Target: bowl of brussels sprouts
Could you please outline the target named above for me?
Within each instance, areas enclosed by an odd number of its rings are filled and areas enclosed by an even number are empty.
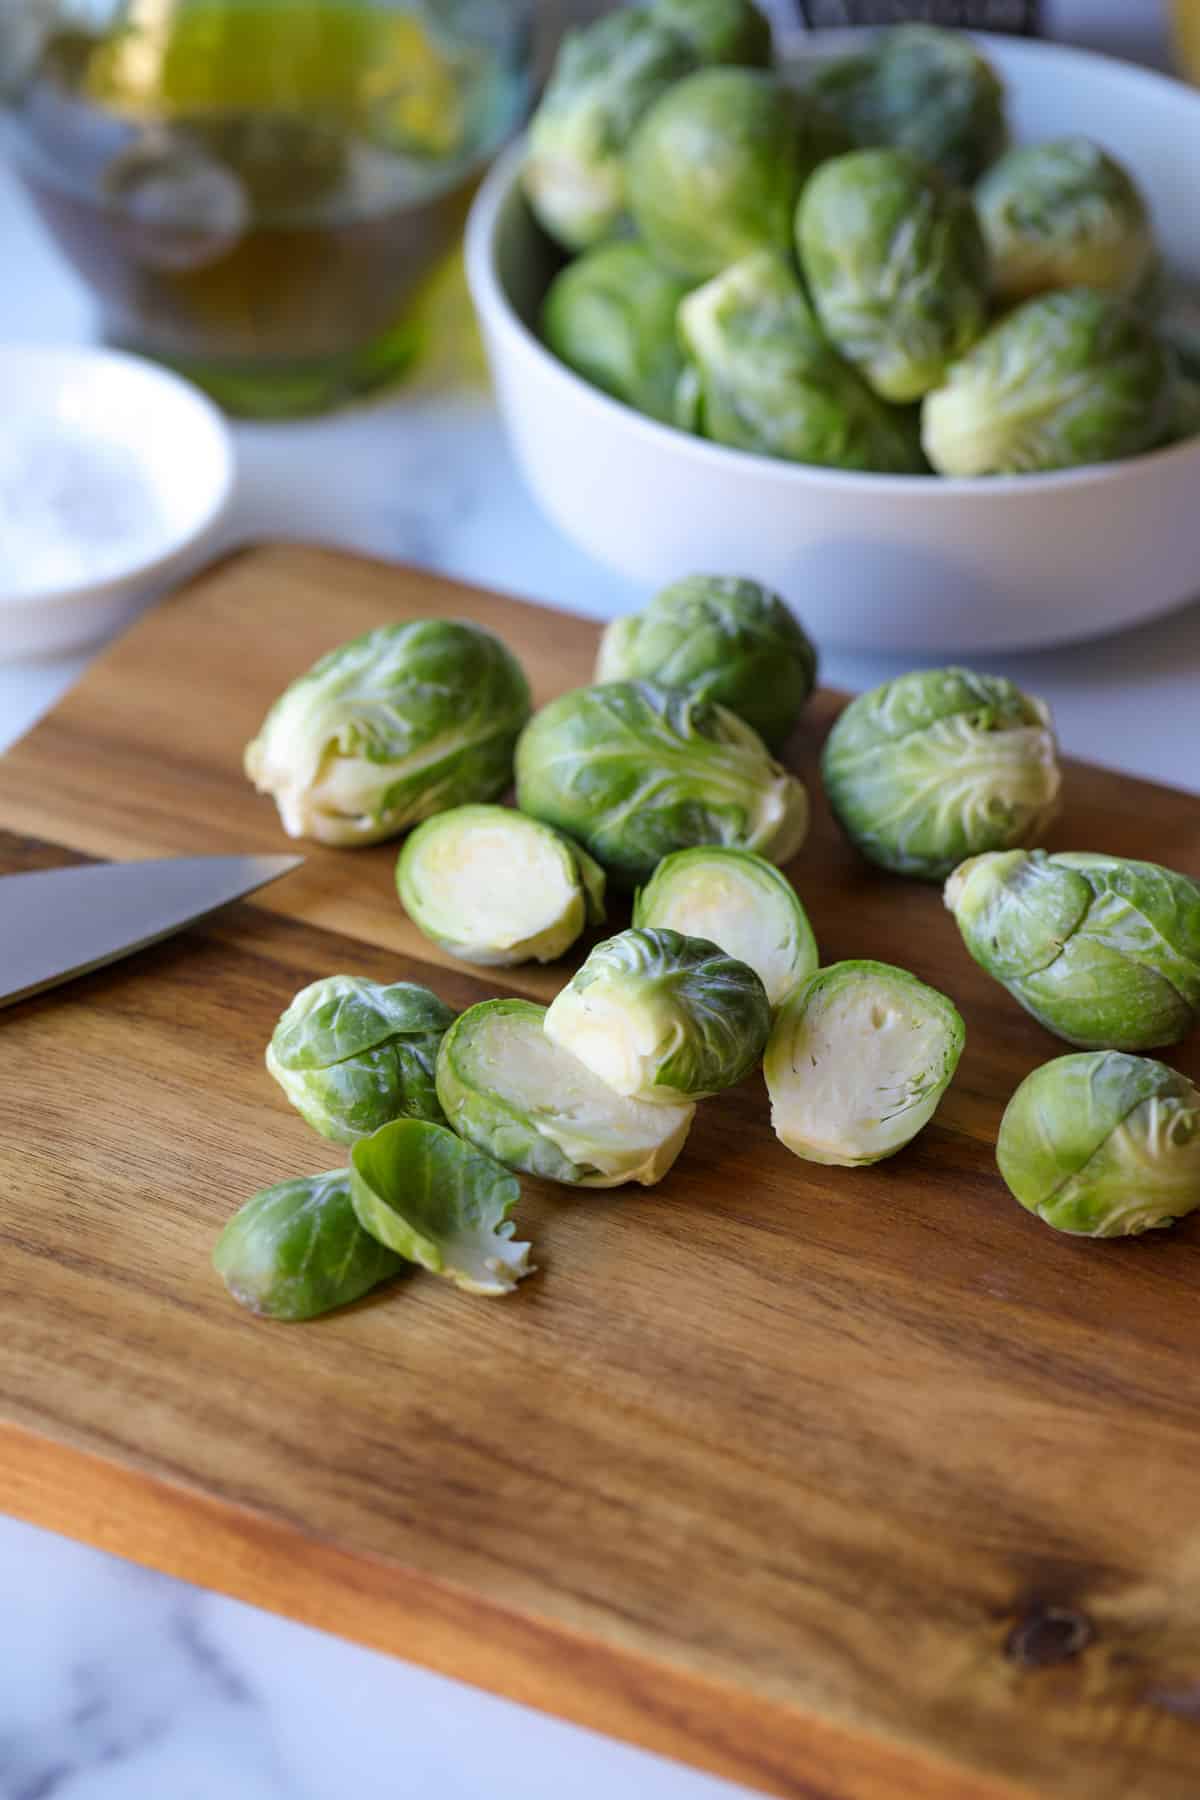
[[[726,567],[789,592],[819,639],[847,648],[938,653],[1037,647],[1100,635],[1193,598],[1200,585],[1200,237],[1186,172],[1200,163],[1200,96],[1166,77],[1066,47],[905,26],[878,34],[820,33],[770,48],[749,0],[646,0],[569,35],[528,132],[495,166],[478,194],[466,234],[468,275],[507,431],[532,491],[550,517],[587,551],[642,584],[660,585],[684,567]]]

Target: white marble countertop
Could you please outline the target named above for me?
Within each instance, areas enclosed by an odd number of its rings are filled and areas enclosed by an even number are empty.
[[[705,1800],[742,1791],[382,1657],[101,1555],[13,1521],[0,1519],[0,1800],[342,1800],[560,1800],[568,1791],[579,1800]],[[600,617],[631,607],[642,597],[572,548],[536,511],[521,486],[482,379],[460,369],[429,367],[409,386],[374,404],[303,426],[239,428],[240,490],[224,541],[305,536],[419,564]],[[1200,603],[1146,628],[1078,648],[996,663],[1052,702],[1067,751],[1200,791]],[[0,340],[75,341],[88,334],[88,307],[0,168]],[[1159,58],[1162,10],[1151,0],[1052,0],[1049,19],[1058,34]],[[0,748],[15,739],[82,670],[86,657],[0,668]],[[826,680],[857,689],[897,671],[890,663],[833,653],[825,659]]]

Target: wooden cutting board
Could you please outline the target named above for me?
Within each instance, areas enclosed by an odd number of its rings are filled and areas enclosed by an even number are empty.
[[[233,1307],[208,1267],[211,1244],[228,1214],[258,1186],[340,1160],[287,1107],[260,1063],[275,1017],[300,984],[335,970],[428,981],[457,1006],[502,990],[549,996],[568,969],[468,972],[416,936],[394,901],[391,850],[309,853],[305,868],[199,931],[0,1015],[0,1504],[23,1517],[773,1792],[798,1798],[1052,1795],[1193,1800],[1200,1788],[1200,1239],[1194,1224],[1124,1244],[1058,1238],[1015,1206],[995,1174],[991,1145],[1016,1081],[1059,1048],[969,962],[935,890],[868,872],[834,833],[815,783],[815,755],[838,701],[823,695],[800,728],[791,760],[812,779],[815,829],[792,869],[827,960],[863,954],[903,963],[955,996],[969,1025],[962,1068],[934,1123],[909,1150],[869,1171],[826,1170],[793,1159],[772,1136],[760,1080],[701,1107],[689,1148],[662,1188],[587,1195],[525,1181],[520,1218],[541,1270],[505,1301],[475,1300],[424,1274],[308,1327],[261,1324]],[[231,560],[138,624],[0,766],[0,865],[10,871],[71,858],[284,848],[273,810],[240,777],[240,750],[277,691],[326,647],[384,620],[440,612],[482,620],[512,644],[542,699],[589,677],[596,631],[589,623],[407,572],[304,549],[266,549]],[[1200,801],[1075,765],[1054,844],[1154,857],[1200,875]],[[1170,1059],[1200,1077],[1195,1039]]]

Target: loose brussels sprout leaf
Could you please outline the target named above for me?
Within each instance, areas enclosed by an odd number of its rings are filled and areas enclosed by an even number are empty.
[[[455,1017],[454,1011],[424,987],[403,982],[385,986],[365,978],[339,974],[315,982],[299,992],[279,1019],[266,1054],[266,1067],[304,1119],[324,1137],[349,1145],[401,1115],[440,1122],[442,1115],[435,1088],[436,1057],[442,1036]]]
[[[772,62],[772,33],[768,17],[750,0],[652,0],[655,19],[685,39],[701,63],[767,67]]]
[[[771,748],[777,748],[788,738],[816,682],[817,650],[780,595],[756,582],[732,577],[697,575],[673,583],[656,594],[642,613],[613,620],[602,637],[596,670],[596,681],[646,680],[661,688],[724,705],[750,724]]]
[[[404,1260],[361,1228],[351,1203],[348,1172],[336,1170],[319,1175],[288,1180],[263,1190],[247,1201],[226,1225],[214,1249],[213,1264],[234,1299],[258,1315],[290,1322],[308,1319],[354,1301],[405,1267]]]
[[[273,794],[287,834],[341,846],[369,845],[394,835],[436,812],[467,801],[492,799],[510,783],[514,741],[530,713],[529,687],[521,667],[499,639],[467,622],[433,619],[381,627],[335,649],[289,686],[271,708],[258,734],[245,751],[245,772],[260,792]]]
[[[1055,813],[1061,778],[1048,708],[1004,679],[954,667],[908,674],[854,699],[838,718],[825,745],[822,768],[827,795],[838,822],[862,855],[897,874],[940,880],[968,856],[1035,840]]]
[[[1005,316],[949,371],[946,385],[928,395],[923,403],[922,440],[931,465],[947,477],[1034,473],[1131,457],[1159,444],[1170,424],[1174,405],[1174,371],[1170,357],[1149,327],[1115,297],[1081,288],[1042,295]]]
[[[869,51],[830,63],[817,74],[812,88],[834,110],[859,147],[887,145],[903,149],[938,167],[952,183],[969,187],[1004,147],[1007,138],[1002,81],[963,33],[911,24],[882,32],[873,40]]]
[[[552,281],[543,308],[542,335],[549,348],[579,375],[621,401],[662,422],[674,423],[677,388],[684,364],[676,330],[676,310],[689,285],[658,267],[644,246],[631,240],[601,245],[567,265]]]
[[[618,1094],[650,1104],[676,1104],[703,1099],[743,1080],[760,1061],[770,1025],[770,1008],[762,981],[749,966],[725,954],[711,941],[686,937],[674,930],[634,928],[598,945],[547,1011],[543,1028],[550,1041],[577,1059]]]
[[[902,969],[871,961],[848,961],[822,968],[787,1000],[776,1017],[764,1061],[774,1131],[787,1148],[808,1161],[847,1167],[874,1163],[901,1150],[928,1123],[956,1070],[966,1031],[956,1008],[945,996]]]
[[[633,136],[626,165],[628,201],[635,225],[653,255],[662,265],[693,281],[711,277],[733,262],[757,250],[790,251],[793,209],[805,175],[831,150],[830,128],[824,115],[773,74],[755,69],[702,69],[669,89],[648,111]]]
[[[444,1126],[401,1119],[354,1145],[349,1183],[354,1210],[363,1229],[401,1256],[452,1281],[463,1290],[488,1296],[507,1293],[530,1271],[530,1244],[514,1241],[515,1226],[509,1217],[521,1193],[515,1177],[493,1159],[474,1150]]]
[[[1145,277],[1154,256],[1153,232],[1146,204],[1129,172],[1091,140],[1077,136],[1014,148],[991,167],[977,186],[976,204],[991,260],[993,288],[999,301],[1008,305],[1050,290],[1080,286],[1131,294]]]
[[[545,1008],[525,1000],[492,1000],[469,1008],[444,1042],[438,1068],[438,1087],[449,1121],[463,1137],[508,1167],[566,1184],[605,1189],[633,1181],[649,1187],[662,1179],[683,1149],[694,1114],[694,1105],[648,1105],[618,1094],[544,1033]]]
[[[563,954],[582,932],[589,916],[603,917],[604,874],[586,853],[554,829],[516,811],[499,806],[476,805],[457,808],[424,822],[406,841],[397,861],[396,878],[401,903],[426,937],[463,960],[482,965],[505,966],[531,960],[548,962]]]
[[[1050,1031],[1079,1047],[1137,1051],[1176,1042],[1200,1019],[1200,883],[1155,864],[1100,855],[1035,851],[986,854],[963,863],[949,879],[944,895],[972,956]]]
[[[978,340],[988,321],[988,258],[971,199],[906,151],[879,149],[854,152],[826,163],[807,182],[797,210],[797,244],[808,290],[826,335],[882,398],[899,403],[918,399],[942,382],[947,366]]]
[[[1020,1204],[1059,1231],[1100,1238],[1131,1235],[1166,1226],[1200,1207],[1200,1093],[1190,1081],[1160,1062],[1111,1050],[1063,1056],[1035,1069],[1016,1090],[1002,1118],[997,1145],[997,1161],[1004,1180]]]
[[[525,195],[543,228],[569,251],[584,250],[611,235],[625,210],[625,149],[641,116],[668,87],[696,67],[696,57],[678,32],[659,22],[649,7],[620,8],[564,36],[552,74],[530,125],[523,179]]]
[[[757,851],[775,861],[786,862],[803,844],[808,822],[808,798],[801,783],[772,760],[755,731],[725,707],[667,692],[647,683],[615,682],[579,689],[560,696],[534,717],[517,746],[517,793],[520,809],[574,836],[607,871],[610,879],[628,887],[649,876],[663,855],[698,843],[721,843]]]
[[[687,296],[678,313],[680,336],[700,376],[699,416],[706,436],[737,449],[818,465],[896,473],[920,473],[926,467],[908,421],[883,404],[827,343],[787,258],[762,251],[742,260]]]
[[[818,967],[817,947],[808,918],[793,887],[777,867],[752,853],[720,847],[702,847],[677,852],[663,859],[646,887],[637,893],[632,921],[636,927],[669,928],[689,938],[712,941],[730,956],[755,970],[774,1009]]]

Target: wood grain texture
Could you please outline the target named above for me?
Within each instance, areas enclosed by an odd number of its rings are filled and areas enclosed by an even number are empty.
[[[968,1021],[968,1051],[935,1122],[907,1152],[871,1170],[843,1171],[799,1163],[771,1136],[760,1079],[701,1107],[689,1147],[662,1188],[579,1195],[526,1180],[518,1223],[535,1239],[540,1272],[506,1301],[482,1302],[421,1274],[309,1327],[260,1324],[231,1306],[207,1261],[220,1223],[257,1186],[340,1160],[289,1110],[260,1065],[273,1020],[301,983],[337,969],[431,982],[456,1006],[496,991],[553,992],[566,970],[468,972],[413,936],[391,893],[392,852],[321,852],[258,903],[0,1017],[0,1503],[24,1516],[785,1796],[1065,1796],[1191,1800],[1200,1782],[1200,1237],[1193,1224],[1126,1244],[1077,1243],[1052,1235],[1008,1198],[991,1160],[998,1115],[1017,1080],[1059,1047],[969,962],[935,891],[867,872],[839,842],[818,799],[812,842],[792,867],[827,960],[858,953],[903,962],[952,993]],[[595,628],[417,576],[302,550],[238,558],[138,626],[0,768],[0,868],[16,869],[88,854],[273,848],[278,827],[237,771],[241,744],[282,682],[336,640],[387,618],[441,610],[490,622],[525,659],[541,697],[587,677]],[[1057,844],[1154,856],[1200,874],[1200,804],[1184,795],[1073,767]],[[809,770],[836,700],[822,696],[794,749]],[[1195,1041],[1168,1058],[1200,1078]]]

